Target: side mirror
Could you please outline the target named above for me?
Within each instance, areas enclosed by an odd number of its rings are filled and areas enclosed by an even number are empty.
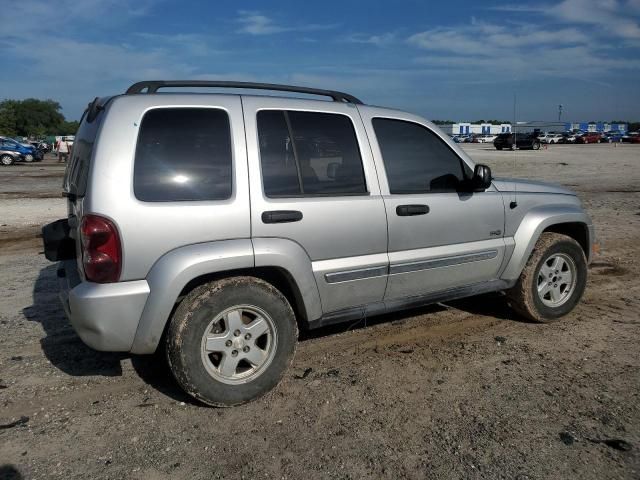
[[[490,187],[492,179],[491,169],[487,166],[483,164],[476,164],[474,170],[472,181],[472,186],[475,191],[483,191]]]

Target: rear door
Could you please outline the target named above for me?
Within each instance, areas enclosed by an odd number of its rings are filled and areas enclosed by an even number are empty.
[[[252,238],[285,238],[304,248],[311,264],[320,294],[323,312],[327,313],[380,301],[384,294],[388,261],[385,211],[367,137],[355,105],[334,102],[303,100],[287,100],[264,97],[243,97],[251,191]]]
[[[457,190],[461,181],[471,176],[472,170],[442,135],[418,117],[391,118],[386,111],[367,108],[362,112],[376,160],[388,219],[389,254],[390,266],[385,302],[443,291],[496,279],[505,253],[505,243],[503,239],[504,209],[502,195],[493,187],[484,192],[464,193]]]

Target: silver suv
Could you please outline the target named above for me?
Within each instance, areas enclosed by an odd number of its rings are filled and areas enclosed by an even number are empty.
[[[475,163],[430,122],[410,113],[362,104],[357,98],[340,92],[279,85],[236,82],[152,81],[135,84],[123,95],[93,100],[84,114],[64,181],[69,217],[43,227],[46,258],[60,262],[61,299],[69,319],[83,341],[96,350],[149,354],[163,348],[174,376],[185,391],[207,404],[225,406],[251,401],[273,388],[280,381],[294,354],[299,326],[308,329],[491,291],[505,291],[514,309],[526,318],[541,322],[554,321],[572,310],[584,292],[594,236],[593,225],[574,193],[556,185],[492,178],[489,167]],[[157,93],[164,87],[209,87],[251,90],[253,94],[196,93]],[[287,91],[287,97],[259,95],[259,90]]]

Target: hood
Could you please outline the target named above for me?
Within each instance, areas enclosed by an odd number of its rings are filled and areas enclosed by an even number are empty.
[[[571,195],[576,196],[575,192],[569,189],[556,184],[528,180],[504,178],[494,178],[492,181],[495,187],[501,192],[511,192],[515,190],[519,192],[534,193],[558,194]]]

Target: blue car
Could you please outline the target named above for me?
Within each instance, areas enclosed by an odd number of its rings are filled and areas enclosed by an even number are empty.
[[[0,150],[16,152],[19,155],[21,160],[28,162],[39,161],[43,160],[43,153],[31,145],[27,145],[10,138],[4,137],[0,137]]]
[[[623,141],[622,140],[622,136],[624,135],[618,131],[612,131],[605,133],[602,141],[604,142],[615,143]]]

